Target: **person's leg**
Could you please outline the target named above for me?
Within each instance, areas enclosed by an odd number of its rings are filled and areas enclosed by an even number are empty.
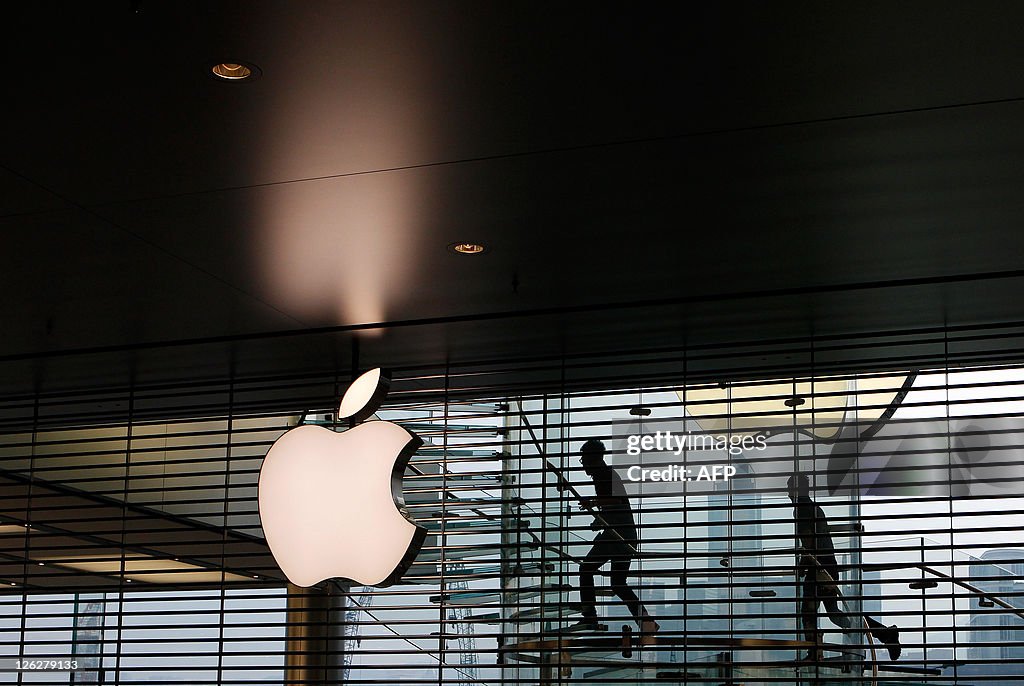
[[[579,571],[579,589],[581,605],[580,611],[584,618],[589,619],[596,619],[596,594],[594,586],[594,576],[598,570],[600,565],[597,563],[585,561],[580,564]]]
[[[632,551],[627,549],[624,553],[612,559],[610,577],[612,590],[622,602],[626,604],[641,633],[647,635],[648,639],[660,629],[660,625],[653,619],[636,594],[628,585],[628,573],[632,557]]]
[[[821,658],[821,652],[819,647],[822,641],[818,628],[817,616],[819,601],[817,594],[817,586],[814,575],[815,569],[804,570],[804,580],[801,586],[800,619],[805,641],[815,645],[808,649],[806,660],[816,660]]]
[[[801,625],[803,630],[804,640],[813,643],[821,643],[818,639],[817,616],[818,603],[816,599],[808,597],[804,597],[801,601],[800,609]]]
[[[834,581],[835,585],[820,589],[819,592],[831,596],[824,601],[830,618],[834,623],[845,628],[865,628],[861,626],[854,626],[857,622],[855,617],[840,612],[837,602],[839,595],[838,583],[840,578],[838,565],[832,557],[822,567],[830,579]],[[901,653],[898,630],[895,626],[888,628],[870,616],[862,615],[863,619],[871,636],[886,645],[891,659],[896,660]]]
[[[594,545],[581,562],[579,568],[579,589],[581,605],[580,611],[584,622],[596,622],[597,615],[596,608],[596,593],[594,583],[594,576],[602,565],[609,560],[606,532],[602,532],[594,540]]]
[[[877,620],[864,614],[863,619],[868,626],[870,635],[885,645],[889,653],[890,659],[895,661],[900,657],[902,650],[899,640],[899,630],[895,625],[891,626],[886,626]]]
[[[628,572],[630,565],[630,559],[616,559],[611,562],[610,573],[611,589],[620,600],[627,606],[636,622],[639,624],[643,616],[648,615],[635,592],[628,585]]]
[[[636,594],[628,585],[627,575],[633,559],[638,556],[640,545],[637,529],[633,526],[624,526],[616,529],[617,537],[614,541],[616,548],[615,553],[611,559],[612,565],[611,585],[613,589],[618,596],[628,607],[635,621],[642,633],[652,634],[658,631],[660,625],[653,619]]]
[[[823,597],[823,604],[830,620],[836,625],[844,629],[854,628],[851,616],[844,611],[839,605],[839,598],[828,590],[824,590],[818,589]]]
[[[863,615],[864,619],[870,629],[883,629],[887,628],[884,624],[867,615]]]

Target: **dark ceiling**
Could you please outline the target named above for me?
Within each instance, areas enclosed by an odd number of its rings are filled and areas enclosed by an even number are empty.
[[[545,353],[1021,320],[1024,265],[1024,2],[748,2],[619,4],[492,2],[281,2],[154,2],[22,3],[6,16],[3,145],[0,149],[0,225],[3,235],[0,365],[7,394],[118,383],[126,380],[264,373],[347,364],[347,333],[244,339],[248,334],[359,325],[363,360],[395,365]],[[231,84],[208,76],[212,63],[237,60],[259,66],[258,78]],[[453,241],[483,242],[487,253],[467,258],[446,249]],[[154,345],[197,339],[210,345]]]

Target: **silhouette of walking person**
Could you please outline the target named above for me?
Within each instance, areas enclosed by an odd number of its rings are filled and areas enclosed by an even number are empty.
[[[829,618],[836,625],[844,629],[861,628],[854,626],[853,619],[857,616],[844,613],[839,606],[841,595],[838,587],[839,569],[829,525],[822,509],[810,496],[809,478],[803,473],[791,476],[788,482],[789,497],[793,502],[798,547],[800,551],[797,565],[799,577],[803,579],[801,586],[801,623],[806,641],[814,643],[818,647],[809,651],[806,660],[815,661],[822,659],[823,632],[818,629],[818,606],[823,603]],[[886,646],[891,660],[898,659],[902,651],[899,641],[899,630],[895,625],[887,627],[870,616],[861,615],[872,637],[878,640]]]
[[[600,440],[590,439],[582,446],[580,459],[584,470],[593,482],[596,497],[584,499],[582,506],[598,510],[600,517],[595,519],[592,528],[600,529],[591,549],[580,564],[579,575],[582,620],[567,628],[571,631],[598,629],[594,576],[604,564],[610,563],[611,590],[629,609],[641,633],[652,634],[660,628],[643,605],[634,591],[628,586],[627,575],[633,558],[637,556],[638,536],[632,509],[621,478],[604,462],[605,446]]]

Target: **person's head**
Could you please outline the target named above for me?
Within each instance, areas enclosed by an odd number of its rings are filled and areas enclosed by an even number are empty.
[[[804,474],[794,474],[789,479],[787,483],[788,487],[789,496],[793,501],[800,497],[809,497],[810,491],[810,485],[808,477]]]
[[[581,448],[580,459],[584,470],[590,473],[607,466],[604,462],[604,456],[606,449],[602,441],[595,439],[590,439],[584,443]]]

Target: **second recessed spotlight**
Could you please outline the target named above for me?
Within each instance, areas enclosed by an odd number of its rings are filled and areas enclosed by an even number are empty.
[[[458,242],[449,245],[449,249],[456,253],[461,254],[473,255],[485,252],[485,246],[479,243],[463,242]]]
[[[234,61],[229,61],[216,64],[210,68],[210,72],[219,79],[230,81],[240,81],[253,78],[259,74],[259,69],[255,65]]]

